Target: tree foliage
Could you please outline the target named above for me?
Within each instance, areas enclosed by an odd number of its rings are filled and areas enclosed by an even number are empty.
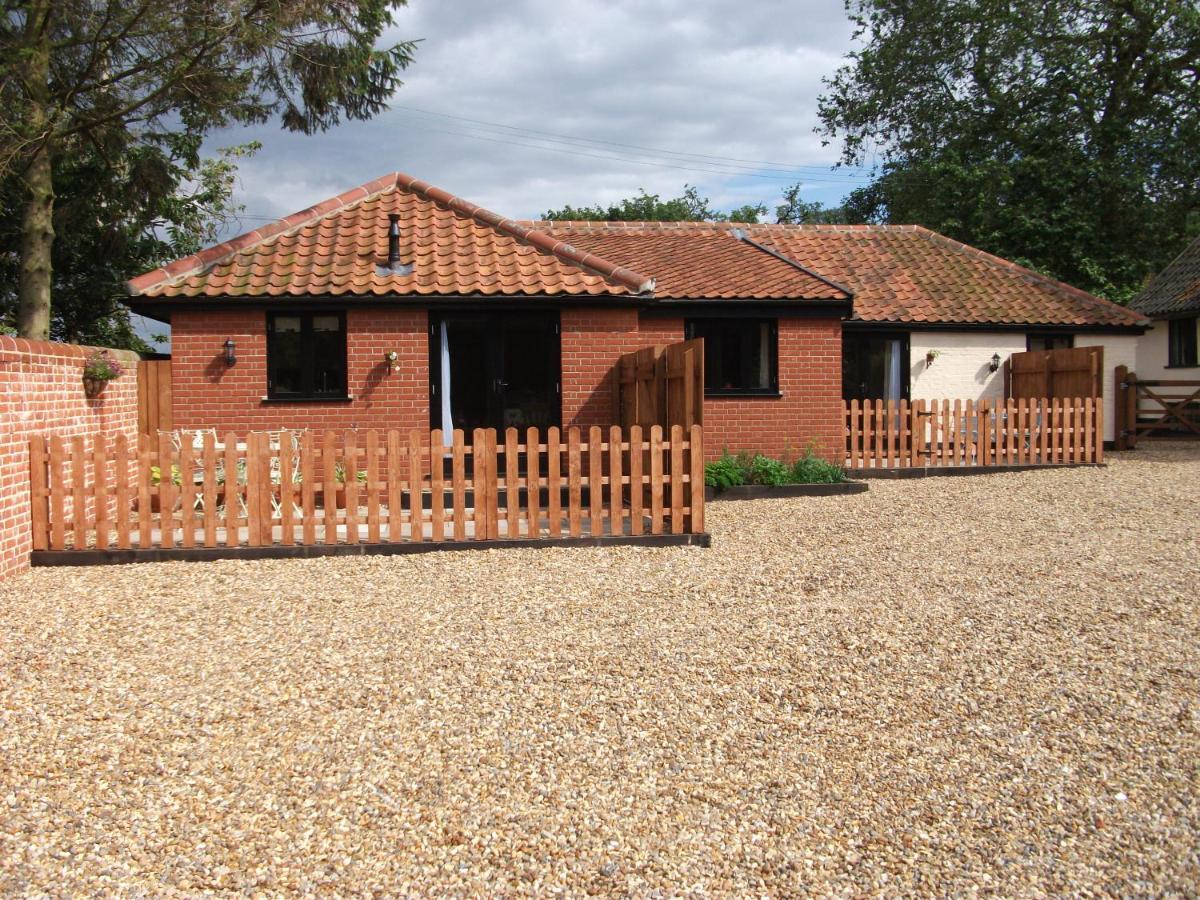
[[[1128,298],[1200,229],[1200,9],[1193,0],[1002,0],[848,0],[848,9],[863,45],[827,83],[819,110],[826,136],[840,139],[845,163],[881,162],[878,180],[851,195],[848,204],[864,220],[920,224],[1117,300]]]
[[[237,159],[258,149],[252,144],[221,151],[217,158],[201,159],[196,137],[164,135],[112,149],[112,158],[89,148],[66,156],[54,173],[54,227],[58,238],[52,247],[53,295],[50,336],[54,340],[142,350],[150,349],[132,330],[127,307],[122,303],[127,279],[171,260],[191,254],[217,239],[219,227],[238,212],[232,201]],[[18,300],[20,221],[24,195],[16,177],[0,182],[0,330],[15,331]]]
[[[554,221],[654,221],[665,222],[688,221],[710,221],[755,224],[763,220],[769,210],[765,203],[747,204],[726,212],[713,209],[708,198],[700,196],[698,188],[685,184],[682,196],[664,201],[659,194],[648,194],[643,188],[638,195],[608,206],[597,205],[578,207],[568,206],[542,214],[544,219]],[[818,202],[807,202],[800,199],[801,184],[796,184],[784,191],[784,203],[776,208],[776,221],[789,224],[831,223],[838,224],[848,221],[849,212],[841,207],[829,209]]]
[[[28,337],[42,337],[48,331],[53,258],[55,182],[87,157],[118,165],[112,148],[131,153],[175,140],[193,143],[213,128],[235,123],[263,122],[277,115],[285,128],[310,134],[337,124],[342,118],[367,119],[383,109],[415,51],[411,41],[380,49],[374,46],[405,0],[6,0],[0,35],[0,177],[15,176],[25,196],[21,226],[18,329]]]

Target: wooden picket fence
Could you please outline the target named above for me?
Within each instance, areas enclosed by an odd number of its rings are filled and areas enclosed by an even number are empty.
[[[160,433],[135,442],[121,434],[111,444],[103,436],[31,439],[32,522],[34,550],[178,548],[403,543],[704,533],[704,479],[702,433],[699,425],[692,428],[580,428],[516,431],[475,430],[469,445],[459,429],[446,447],[441,431],[260,432],[238,435]]]
[[[1068,400],[1042,398],[999,401],[946,400],[852,401],[843,405],[846,428],[846,467],[853,470],[919,467],[1091,464],[1103,462],[1103,410],[1099,397]]]

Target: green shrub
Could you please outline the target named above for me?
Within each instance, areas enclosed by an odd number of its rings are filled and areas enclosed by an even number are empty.
[[[805,456],[797,460],[793,465],[789,474],[791,483],[804,484],[838,483],[845,480],[844,472],[841,467],[827,461],[816,456],[814,449],[810,447]]]
[[[747,477],[747,466],[742,456],[732,456],[726,449],[718,460],[705,464],[705,484],[717,490],[723,490],[746,483]]]
[[[753,458],[750,468],[750,480],[753,484],[776,486],[788,483],[790,474],[789,467],[781,461],[759,454]]]

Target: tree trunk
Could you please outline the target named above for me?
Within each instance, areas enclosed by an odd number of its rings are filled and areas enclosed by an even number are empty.
[[[36,340],[45,340],[49,338],[52,266],[51,258],[54,236],[53,217],[54,195],[49,148],[44,143],[36,152],[25,174],[28,193],[22,220],[19,300],[17,330],[20,337]]]
[[[23,176],[26,192],[26,202],[22,219],[19,301],[17,319],[18,336],[29,339],[46,340],[49,336],[51,297],[54,193],[51,157],[51,127],[48,114],[49,68],[49,5],[43,0],[32,4],[27,15],[26,40],[29,55],[24,79],[27,102],[27,131],[32,148],[32,155]]]

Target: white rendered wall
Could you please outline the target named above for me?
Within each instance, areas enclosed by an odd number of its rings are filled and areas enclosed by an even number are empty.
[[[992,355],[998,354],[1003,362],[1013,353],[1025,351],[1026,335],[1022,332],[955,332],[945,331],[927,332],[913,331],[910,335],[910,398],[915,399],[991,399],[1002,399],[1004,385],[1003,368],[993,373],[990,369]],[[926,362],[926,353],[932,349],[940,353],[930,366]]]
[[[1168,348],[1169,326],[1167,320],[1155,320],[1145,334],[1139,339],[1136,366],[1131,366],[1139,378],[1150,380],[1194,380],[1200,378],[1200,367],[1186,367],[1168,368],[1169,353]],[[1200,331],[1200,321],[1196,326]]]
[[[1004,361],[1013,353],[1025,352],[1027,335],[1022,332],[914,332],[910,336],[910,395],[912,399],[983,399],[1002,400],[1004,387],[1003,368],[994,373],[989,371],[992,354],[998,354]],[[1139,336],[1075,333],[1074,347],[1100,346],[1104,348],[1103,372],[1104,438],[1111,441],[1113,437],[1114,368],[1123,364],[1137,371],[1141,352]],[[926,362],[926,354],[932,348],[940,353],[930,366]]]

